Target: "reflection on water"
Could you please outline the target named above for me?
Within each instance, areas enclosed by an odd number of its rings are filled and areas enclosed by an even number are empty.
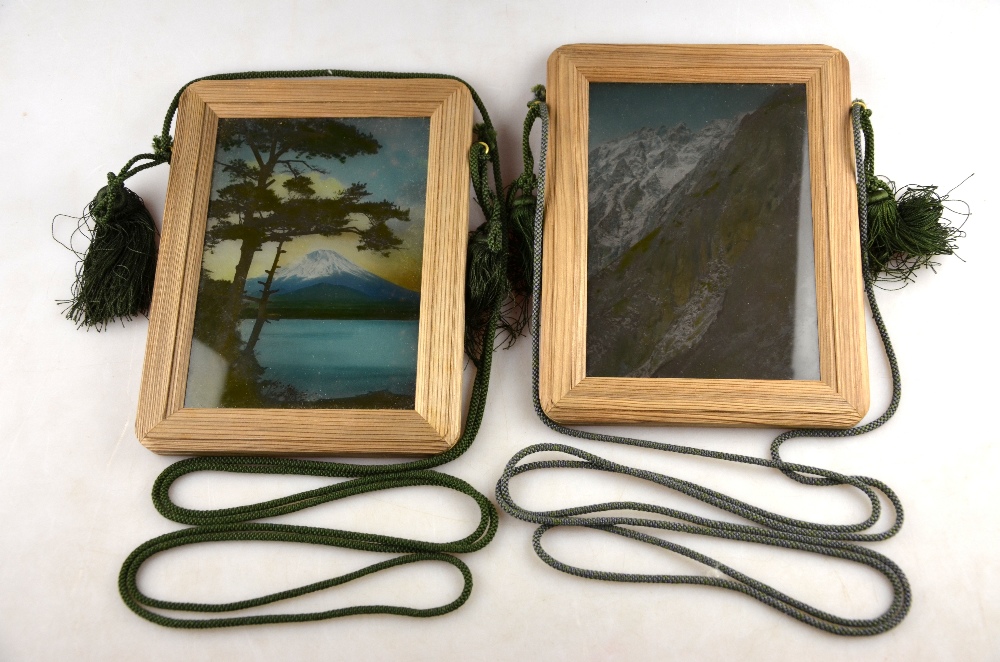
[[[418,320],[332,320],[284,319],[266,324],[254,349],[257,360],[265,370],[261,378],[293,387],[305,401],[304,406],[312,402],[317,406],[337,406],[326,401],[378,393],[412,398],[415,394],[418,327]],[[185,407],[217,407],[221,398],[224,381],[209,368],[219,362],[193,360]],[[247,338],[252,328],[254,320],[243,320],[240,329],[241,336]],[[363,403],[353,403],[352,407],[370,406]],[[196,374],[202,365],[207,369]]]
[[[416,320],[329,320],[285,319],[267,324],[256,347],[258,362],[266,368],[264,378],[289,384],[305,394],[309,400],[350,397],[377,391],[387,391],[403,395],[413,395],[415,391],[418,324]],[[252,319],[241,323],[241,336],[247,337],[253,325]]]

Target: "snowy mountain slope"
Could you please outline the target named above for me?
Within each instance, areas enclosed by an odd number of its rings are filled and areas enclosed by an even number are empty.
[[[652,229],[665,198],[700,162],[724,149],[732,139],[743,116],[713,121],[697,132],[693,132],[683,123],[673,127],[644,128],[620,138],[602,144],[590,151],[588,171],[588,273],[594,274],[619,257]]]
[[[347,259],[334,250],[315,250],[304,256],[297,262],[287,267],[279,267],[271,288],[277,290],[276,297],[284,297],[294,292],[319,285],[327,285],[352,290],[372,299],[386,301],[412,303],[419,302],[419,293],[398,286],[366,270]],[[263,278],[248,279],[247,292],[254,295],[259,294],[262,289],[260,282]]]

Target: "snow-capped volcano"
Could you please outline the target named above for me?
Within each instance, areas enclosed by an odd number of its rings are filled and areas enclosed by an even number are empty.
[[[330,277],[339,274],[364,278],[373,275],[333,250],[317,250],[309,253],[297,262],[279,270],[277,278],[284,280],[296,279],[305,280]]]
[[[731,141],[743,116],[713,121],[694,133],[683,123],[671,127],[663,126],[657,129],[645,127],[628,135],[601,144],[589,152],[588,179],[588,271],[593,274],[615,259],[651,230],[666,196],[707,156],[717,154]]]
[[[366,270],[347,259],[333,249],[311,251],[298,261],[286,267],[279,267],[272,284],[273,288],[278,296],[286,296],[291,293],[318,285],[335,286],[352,290],[372,299],[402,302],[419,302],[419,293],[398,286]],[[263,278],[248,279],[247,291],[254,294],[261,292]]]

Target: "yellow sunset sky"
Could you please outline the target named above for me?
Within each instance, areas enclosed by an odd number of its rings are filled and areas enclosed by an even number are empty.
[[[420,282],[423,242],[423,210],[411,209],[411,222],[388,221],[389,226],[403,241],[403,246],[385,257],[369,251],[357,251],[357,235],[349,234],[332,237],[325,237],[314,235],[296,238],[282,246],[286,252],[281,258],[280,266],[287,267],[293,265],[305,255],[316,250],[332,249],[361,267],[393,283],[414,291],[420,291]],[[206,251],[203,257],[203,265],[216,280],[232,280],[239,257],[239,245],[235,242],[222,242],[211,252]],[[268,242],[255,256],[249,272],[249,278],[263,277],[265,269],[270,268],[277,244]],[[337,178],[310,173],[318,197],[332,197],[345,187]],[[288,176],[275,176],[279,187]],[[366,221],[359,219],[358,224],[363,225]]]

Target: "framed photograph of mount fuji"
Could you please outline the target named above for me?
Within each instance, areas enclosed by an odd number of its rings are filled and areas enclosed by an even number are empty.
[[[403,80],[322,79],[312,80],[202,81],[185,90],[179,110],[136,431],[141,443],[159,453],[430,454],[448,449],[460,435],[465,262],[469,196],[467,151],[472,141],[472,99],[466,87],[457,81],[425,79]]]
[[[574,45],[557,49],[548,62],[548,99],[551,120],[542,295],[540,394],[544,410],[555,420],[566,424],[635,423],[742,426],[845,427],[858,423],[868,409],[867,361],[847,62],[841,52],[827,46],[642,46]]]

